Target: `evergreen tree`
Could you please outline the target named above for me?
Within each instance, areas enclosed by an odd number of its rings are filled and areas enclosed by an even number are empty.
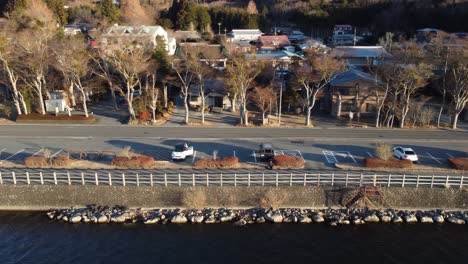
[[[7,4],[6,2],[5,11],[8,13],[12,13],[16,11],[20,11],[26,8],[27,4],[27,0],[8,0]]]
[[[100,12],[100,14],[108,18],[110,22],[115,23],[121,22],[120,21],[120,11],[114,4],[112,0],[103,0],[98,8],[98,12]]]
[[[64,8],[65,2],[64,4],[64,0],[45,0],[45,4],[46,3],[48,8],[52,11],[57,20],[59,24],[63,25],[67,23],[67,14]]]

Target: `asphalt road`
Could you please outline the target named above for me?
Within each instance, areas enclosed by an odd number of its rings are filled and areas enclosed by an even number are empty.
[[[126,146],[130,146],[134,152],[155,157],[158,160],[170,160],[170,154],[174,144],[184,141],[194,146],[196,153],[195,157],[187,159],[183,164],[189,165],[199,158],[212,157],[216,151],[218,156],[237,156],[241,162],[260,163],[253,155],[260,142],[272,142],[279,153],[300,156],[306,160],[306,168],[310,170],[332,170],[335,163],[359,164],[366,157],[373,157],[375,144],[379,142],[413,147],[420,158],[419,164],[435,167],[446,166],[448,157],[468,157],[468,132],[464,130],[410,130],[388,129],[312,128],[308,129],[296,128],[253,128],[231,127],[227,128],[183,127],[166,128],[160,127],[49,125],[3,125],[0,129],[0,161],[10,161],[20,164],[25,157],[41,153],[41,149],[47,148],[53,156],[63,152],[78,151],[104,151],[117,152]]]

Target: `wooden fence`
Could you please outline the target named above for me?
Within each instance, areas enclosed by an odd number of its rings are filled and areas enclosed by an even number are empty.
[[[237,186],[241,187],[260,186],[338,186],[349,187],[366,186],[432,188],[468,188],[468,182],[463,175],[425,175],[403,174],[372,174],[336,172],[326,173],[292,173],[282,172],[260,173],[169,173],[162,174],[138,173],[95,172],[91,173],[76,171],[24,172],[8,172],[2,171],[0,175],[0,184],[29,185],[96,185],[119,186],[157,186],[161,187],[174,186]]]

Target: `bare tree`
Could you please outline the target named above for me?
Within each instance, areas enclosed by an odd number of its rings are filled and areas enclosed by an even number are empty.
[[[70,92],[73,99],[74,97],[74,87],[80,92],[83,109],[86,117],[89,117],[87,105],[87,96],[88,92],[86,87],[83,85],[82,80],[88,73],[90,57],[86,49],[86,45],[82,38],[68,37],[61,41],[61,45],[55,51],[56,65],[64,74],[65,78],[69,80],[71,89]]]
[[[175,73],[177,77],[177,83],[181,89],[181,96],[184,102],[185,116],[185,123],[188,124],[189,122],[189,104],[188,99],[190,92],[190,86],[195,78],[194,74],[194,70],[192,62],[189,51],[187,49],[183,49],[179,59],[173,59],[172,64],[172,68]]]
[[[344,70],[344,64],[341,60],[335,59],[333,54],[313,54],[308,57],[306,62],[301,66],[297,67],[295,71],[296,76],[296,80],[301,86],[305,92],[307,115],[306,113],[305,125],[310,126],[311,111],[315,105],[317,99],[325,86],[336,77],[336,74]]]
[[[267,87],[262,87],[256,86],[256,88],[255,86],[251,95],[251,99],[259,109],[262,113],[262,124],[265,124],[266,119],[265,118],[265,114],[273,110],[273,107],[277,99],[276,96],[275,92],[273,88],[269,86]]]
[[[205,55],[202,50],[198,48],[198,49],[191,50],[190,55],[189,55],[192,66],[193,73],[199,90],[199,95],[201,99],[201,121],[203,125],[205,122],[206,94],[205,80],[212,76],[214,72],[211,66],[211,58]]]
[[[248,125],[248,113],[247,109],[248,97],[248,91],[251,87],[255,78],[262,70],[263,66],[256,61],[246,59],[243,55],[234,55],[231,59],[226,69],[227,78],[227,82],[230,83],[231,87],[235,94],[238,94],[239,98],[240,106],[240,125]]]
[[[41,114],[45,115],[46,111],[44,101],[44,96],[49,97],[46,83],[45,74],[49,65],[50,54],[49,53],[49,42],[51,37],[51,33],[42,29],[38,29],[40,30],[23,32],[17,36],[18,38],[17,44],[20,52],[21,72],[21,79],[37,94]]]
[[[467,87],[468,79],[468,67],[467,63],[466,58],[464,58],[450,68],[449,79],[450,84],[447,91],[451,98],[454,110],[453,117],[452,128],[456,130],[458,121],[459,115],[465,108],[468,102],[468,85]]]
[[[129,41],[127,45],[123,45],[118,48],[110,49],[103,53],[105,61],[109,62],[113,67],[122,77],[125,83],[125,88],[118,86],[114,86],[124,97],[128,107],[128,112],[130,116],[130,120],[132,121],[136,119],[136,115],[133,106],[133,102],[135,87],[141,85],[141,81],[138,75],[147,69],[148,61],[150,57],[146,51],[140,46],[135,43],[137,42]]]
[[[4,73],[2,76],[2,82],[7,86],[10,91],[18,115],[24,114],[28,114],[28,110],[24,101],[23,96],[18,86],[19,77],[18,59],[17,55],[18,55],[14,49],[14,44],[13,39],[9,38],[5,36],[0,36],[0,61],[2,68],[3,66]]]
[[[378,87],[375,89],[374,89],[373,93],[375,96],[375,100],[377,108],[376,118],[376,122],[375,125],[377,128],[381,126],[380,122],[380,118],[382,109],[385,104],[386,100],[388,96],[390,87],[388,83],[386,83],[385,86],[385,88],[383,92],[380,91],[380,87]]]
[[[119,110],[119,107],[117,103],[116,92],[114,81],[114,77],[112,64],[108,61],[104,51],[99,50],[92,53],[91,58],[93,62],[91,72],[95,74],[103,79],[107,82],[112,99],[113,103],[114,110]]]

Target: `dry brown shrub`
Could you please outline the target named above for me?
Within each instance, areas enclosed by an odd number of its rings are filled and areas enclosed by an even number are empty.
[[[131,150],[131,147],[130,146],[126,146],[120,150],[120,151],[117,155],[117,157],[123,157],[129,159],[133,154]]]
[[[205,192],[203,190],[195,188],[187,188],[189,189],[184,189],[181,194],[181,203],[183,207],[191,209],[201,209],[207,206],[207,196]]]
[[[24,159],[24,163],[26,167],[44,167],[48,166],[48,160],[46,157],[42,156],[29,156],[31,157],[27,157]]]
[[[468,170],[468,158],[449,158],[448,160],[451,165],[455,168],[459,170]]]
[[[386,161],[392,158],[393,156],[392,146],[388,144],[383,144],[379,143],[375,148],[375,156],[378,158]]]
[[[259,202],[260,207],[265,208],[270,208],[277,209],[284,205],[284,204],[287,200],[289,195],[285,190],[278,188],[274,189],[270,189],[260,197]]]
[[[219,158],[215,160],[213,159],[200,159],[195,162],[194,167],[198,169],[211,168],[232,168],[237,166],[239,162],[238,158],[236,157],[222,157],[224,158]]]
[[[68,167],[72,165],[74,161],[65,156],[57,156],[59,157],[55,157],[50,161],[51,165],[56,166],[64,167]]]
[[[409,160],[398,160],[396,159],[384,160],[377,158],[366,158],[365,161],[365,166],[369,168],[411,168],[413,164],[413,162]]]
[[[293,168],[303,168],[305,163],[303,159],[301,157],[297,157],[288,155],[277,155],[272,158],[273,165],[282,168],[288,168],[286,169]]]
[[[140,169],[152,168],[154,166],[155,162],[154,158],[146,156],[135,156],[130,158],[126,157],[116,157],[112,159],[111,165],[119,167],[127,168]]]
[[[127,1],[121,3],[122,19],[126,24],[131,25],[137,26],[142,25],[152,25],[154,22],[152,18],[146,12],[142,7],[139,0],[127,0]]]

